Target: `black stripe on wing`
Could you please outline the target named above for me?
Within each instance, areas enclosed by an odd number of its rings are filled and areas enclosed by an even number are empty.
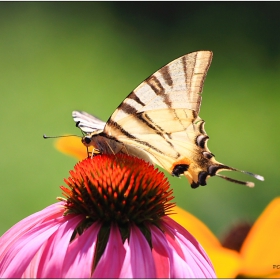
[[[109,129],[110,126],[114,128],[112,129],[116,129],[124,135],[130,139],[134,139],[132,140],[140,144],[148,147],[152,149],[161,154],[164,154],[163,151],[160,150],[154,146],[145,141],[143,141],[134,136],[124,129],[117,123],[111,120],[107,122],[106,127],[108,127]],[[100,134],[110,139],[112,139],[118,142],[122,142],[120,140],[112,135],[108,135],[108,134],[104,132]]]

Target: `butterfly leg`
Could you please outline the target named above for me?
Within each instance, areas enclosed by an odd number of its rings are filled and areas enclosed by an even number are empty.
[[[99,149],[93,148],[92,152],[88,152],[90,154],[91,153],[91,158],[92,158],[97,155],[102,153],[98,150]]]
[[[117,154],[116,153],[112,148],[107,140],[105,140],[106,143],[110,150],[113,155]]]

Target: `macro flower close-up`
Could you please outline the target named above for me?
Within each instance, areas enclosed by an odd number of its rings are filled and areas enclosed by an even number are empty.
[[[169,1],[165,2],[63,1],[2,1],[0,5],[1,63],[0,104],[2,128],[0,174],[1,181],[0,228],[0,277],[5,279],[34,278],[76,279],[85,278],[143,278],[212,278],[225,279],[280,278],[280,207],[279,176],[277,170],[280,151],[277,147],[277,125],[280,121],[278,110],[280,99],[280,39],[278,35],[280,2],[223,2]]]
[[[139,159],[124,155],[111,156],[105,155],[100,155],[80,161],[70,173],[70,177],[65,180],[66,186],[61,187],[64,198],[57,198],[61,201],[46,208],[41,211],[30,216],[16,224],[0,238],[0,277],[5,278],[102,278],[211,278],[216,277],[212,264],[201,245],[189,232],[169,217],[174,206],[172,192],[168,182],[164,175],[149,164]]]

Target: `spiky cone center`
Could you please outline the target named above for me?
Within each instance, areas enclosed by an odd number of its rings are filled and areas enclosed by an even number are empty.
[[[169,184],[163,173],[157,170],[151,165],[140,159],[122,154],[120,155],[100,155],[86,159],[78,163],[70,173],[71,176],[65,180],[68,187],[62,186],[63,194],[67,199],[65,214],[82,214],[86,216],[89,222],[94,222],[98,221],[104,224],[114,222],[121,226],[125,225],[132,222],[139,225],[149,222],[157,224],[160,218],[168,213],[175,204],[170,202],[173,198]]]

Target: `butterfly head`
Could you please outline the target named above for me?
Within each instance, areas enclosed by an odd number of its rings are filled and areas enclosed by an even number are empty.
[[[82,143],[87,147],[89,147],[91,144],[91,140],[92,138],[90,134],[88,135],[87,135],[83,137],[82,138]]]
[[[104,131],[102,130],[95,130],[94,132],[87,134],[86,135],[82,137],[82,143],[87,147],[94,146],[94,139]]]

